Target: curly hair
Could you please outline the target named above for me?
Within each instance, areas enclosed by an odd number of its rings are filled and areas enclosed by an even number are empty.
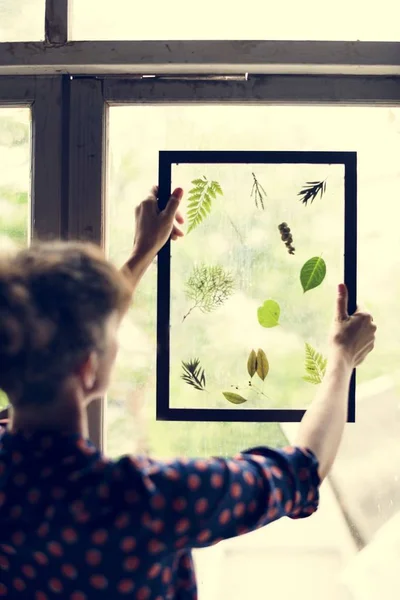
[[[9,257],[0,257],[0,388],[7,393],[16,407],[29,403],[44,403],[50,401],[61,382],[85,359],[92,350],[102,351],[105,319],[116,311],[122,315],[128,308],[132,293],[128,280],[105,257],[101,249],[93,244],[76,242],[44,242],[36,244]]]

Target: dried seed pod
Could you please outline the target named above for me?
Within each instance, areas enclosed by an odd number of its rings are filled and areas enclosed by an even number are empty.
[[[292,246],[293,238],[290,228],[286,222],[284,222],[279,225],[278,226],[278,230],[279,229],[282,241],[283,241],[288,249],[289,254],[293,255],[296,249]]]

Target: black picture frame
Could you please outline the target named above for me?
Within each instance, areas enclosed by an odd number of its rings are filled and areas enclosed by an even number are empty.
[[[337,151],[174,151],[159,151],[159,208],[164,210],[171,193],[172,165],[185,164],[333,164],[344,166],[344,281],[348,287],[349,297],[349,313],[356,311],[357,277],[357,152]],[[156,391],[156,420],[161,421],[230,422],[300,422],[307,409],[276,408],[272,409],[215,409],[193,408],[171,408],[169,404],[170,390],[170,310],[171,288],[171,263],[170,240],[158,253],[157,268],[157,342]],[[356,374],[355,369],[352,374],[349,393],[347,422],[355,423],[355,404]]]

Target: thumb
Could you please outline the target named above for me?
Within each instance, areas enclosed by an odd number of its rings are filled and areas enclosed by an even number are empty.
[[[343,321],[348,319],[349,315],[348,314],[348,291],[346,285],[342,283],[338,287],[337,305],[336,312],[336,316],[339,321]]]
[[[183,192],[182,188],[176,188],[172,194],[163,212],[165,216],[169,219],[173,220],[181,200],[183,196]]]

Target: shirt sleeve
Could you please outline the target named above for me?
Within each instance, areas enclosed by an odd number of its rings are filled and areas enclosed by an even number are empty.
[[[318,462],[313,452],[295,446],[276,450],[261,447],[248,450],[231,459],[215,458],[204,460],[180,459],[165,461],[125,457],[119,461],[123,479],[125,499],[135,512],[142,515],[140,525],[154,531],[156,542],[170,549],[209,546],[222,540],[249,532],[285,516],[296,519],[307,517],[317,510],[319,499],[319,489]]]

